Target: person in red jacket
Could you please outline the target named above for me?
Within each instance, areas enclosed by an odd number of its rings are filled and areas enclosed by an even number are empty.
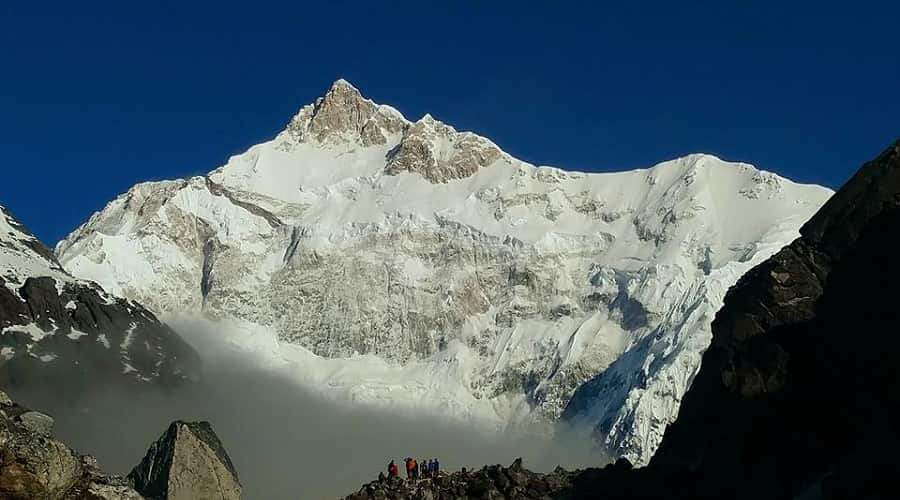
[[[388,466],[388,478],[398,477],[399,473],[399,468],[392,459]]]
[[[415,461],[411,458],[408,457],[405,462],[406,466],[407,474],[407,478],[410,479],[414,479],[414,475],[416,466]]]

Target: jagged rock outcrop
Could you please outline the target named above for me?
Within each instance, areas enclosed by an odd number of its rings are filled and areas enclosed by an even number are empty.
[[[123,477],[105,475],[92,457],[79,454],[51,436],[50,429],[53,421],[50,417],[24,407],[10,400],[4,392],[0,391],[0,498],[10,500],[142,500],[142,496],[133,489]],[[43,425],[37,430],[31,425],[37,419]]]
[[[478,471],[443,473],[438,477],[412,481],[397,477],[389,479],[382,477],[378,480],[364,485],[357,493],[348,496],[343,500],[464,500],[473,499],[514,500],[530,500],[563,499],[571,495],[571,485],[576,473],[559,468],[549,474],[535,473],[523,468],[521,459],[517,459],[511,466],[505,467],[498,465],[486,466]]]
[[[0,206],[0,384],[15,393],[37,388],[49,399],[76,400],[82,393],[105,387],[148,383],[160,386],[173,387],[196,376],[199,363],[198,355],[174,332],[138,303],[109,295],[97,284],[76,279],[64,271],[54,255],[4,208]]]
[[[436,120],[430,115],[426,115],[421,119],[407,128],[400,143],[391,151],[384,172],[389,175],[395,175],[405,171],[418,173],[432,183],[445,183],[454,179],[468,178],[476,173],[479,168],[488,166],[501,159],[504,154],[499,148],[487,139],[468,132],[460,133],[451,127]]]
[[[669,429],[649,467],[622,475],[596,470],[586,472],[575,482],[581,499],[616,485],[626,485],[609,498],[649,498],[664,494],[669,498],[796,499],[883,499],[900,497],[896,451],[900,445],[900,432],[895,409],[900,406],[900,369],[893,357],[900,349],[900,311],[895,290],[900,280],[900,260],[895,252],[900,240],[900,141],[867,164],[801,229],[802,237],[748,273],[730,291],[713,324],[713,342],[703,357],[702,368],[686,397],[676,421]]]
[[[241,486],[235,469],[227,453],[208,422],[186,422],[178,421],[172,423],[168,429],[150,448],[140,464],[133,469],[128,477],[137,491],[149,499],[168,500],[192,500],[196,499],[217,500],[239,500],[241,496]]]

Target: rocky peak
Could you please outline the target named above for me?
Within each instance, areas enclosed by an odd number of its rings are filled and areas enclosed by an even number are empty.
[[[164,498],[168,500],[216,499],[227,500],[240,500],[241,488],[235,468],[219,439],[208,422],[190,422],[176,421],[171,424],[168,429],[150,448],[140,464],[133,469],[128,477],[138,491],[148,498]]]
[[[442,183],[471,176],[480,168],[490,165],[503,157],[502,151],[489,140],[469,132],[458,132],[452,127],[433,118],[430,114],[426,114],[419,120],[407,128],[399,145],[390,154],[384,173],[391,175],[396,175],[405,171],[418,173],[433,183]]]
[[[359,90],[344,79],[338,79],[324,95],[311,104],[303,107],[297,115],[293,118],[285,131],[291,140],[298,142],[313,142],[321,144],[334,144],[346,142],[355,143],[365,146],[382,145],[387,143],[389,137],[403,131],[409,123],[399,112],[389,106],[379,105],[361,95]]]
[[[801,233],[811,242],[819,243],[822,250],[833,258],[837,258],[858,239],[861,231],[870,220],[886,209],[900,206],[900,139],[891,145],[876,158],[866,163],[802,228]]]

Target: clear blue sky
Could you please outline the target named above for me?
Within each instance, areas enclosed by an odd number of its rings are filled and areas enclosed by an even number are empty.
[[[51,245],[135,182],[206,173],[233,155],[276,134],[299,107],[320,95],[338,76],[348,79],[375,101],[392,105],[414,120],[427,112],[457,127],[487,135],[512,154],[530,162],[595,172],[640,167],[692,152],[709,152],[731,160],[747,161],[800,181],[839,186],[858,166],[900,135],[900,9],[897,2],[681,2],[616,2],[632,5],[613,7],[601,2],[501,1],[383,2],[360,2],[93,2],[3,2],[0,8],[0,200]]]

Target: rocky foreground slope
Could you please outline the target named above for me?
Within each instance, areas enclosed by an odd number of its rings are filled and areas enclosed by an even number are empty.
[[[900,140],[865,166],[801,229],[802,237],[745,275],[729,293],[713,324],[713,343],[703,356],[702,368],[685,398],[677,420],[666,432],[659,450],[647,467],[632,470],[626,462],[566,475],[525,475],[510,488],[510,469],[489,468],[468,480],[455,474],[452,489],[429,483],[404,489],[381,481],[364,486],[352,499],[449,499],[470,498],[521,499],[540,498],[573,499],[890,499],[900,497],[900,467],[896,458],[900,437],[896,408],[900,407],[900,368],[893,358],[900,349],[900,311],[895,290],[900,280],[900,263],[895,252],[900,239]],[[546,495],[520,486],[535,481],[548,481],[550,477],[563,478]]]
[[[471,471],[461,471],[442,474],[437,477],[411,481],[399,477],[389,478],[381,477],[376,481],[364,485],[357,493],[348,496],[343,500],[357,500],[380,499],[388,500],[403,499],[453,500],[462,499],[498,499],[541,500],[549,498],[565,498],[573,493],[572,486],[576,472],[570,472],[560,468],[548,474],[534,473],[524,468],[520,458],[508,467],[497,465],[486,466],[479,470]]]
[[[709,155],[692,155],[644,169],[610,174],[585,174],[529,164],[514,158],[485,137],[458,131],[428,115],[411,122],[393,108],[370,101],[341,79],[322,97],[300,110],[283,132],[202,177],[140,184],[113,201],[56,247],[61,263],[74,275],[100,283],[111,292],[143,303],[156,313],[201,315],[222,320],[243,332],[236,343],[247,349],[261,349],[300,380],[330,396],[354,402],[438,413],[502,428],[565,418],[590,425],[613,451],[640,463],[648,461],[698,369],[701,354],[710,342],[710,323],[727,289],[744,273],[796,237],[798,228],[832,193],[825,188],[797,184],[746,164],[726,162]]]
[[[12,401],[4,392],[0,391],[0,498],[10,500],[239,500],[242,488],[228,456],[208,422],[174,422],[163,436],[152,445],[146,456],[127,478],[105,474],[91,456],[81,455],[53,437],[53,418],[22,406]]]

